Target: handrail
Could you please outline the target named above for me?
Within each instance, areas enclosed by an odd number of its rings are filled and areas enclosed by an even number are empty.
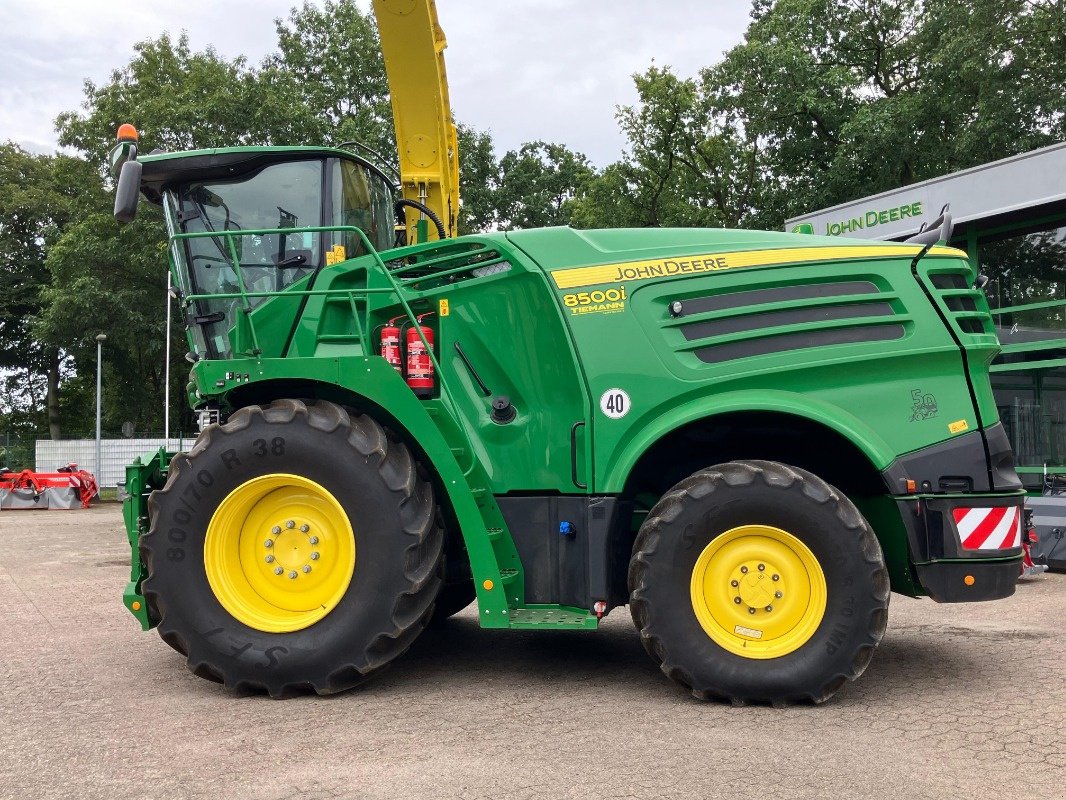
[[[1022,311],[1036,310],[1066,306],[1066,299],[1062,300],[1055,300],[1009,306],[992,309],[990,313],[995,316]]]
[[[380,254],[370,242],[364,231],[356,226],[323,226],[268,228],[241,230],[205,231],[186,232],[173,234],[173,240],[224,237],[238,284],[238,291],[187,295],[185,299],[186,303],[198,300],[215,299],[239,299],[247,320],[252,341],[253,356],[262,352],[259,347],[249,298],[284,296],[288,297],[313,296],[334,294],[348,297],[361,341],[364,336],[364,326],[355,302],[355,295],[386,294],[395,295],[410,323],[417,329],[437,373],[440,374],[440,365],[417,321],[417,317],[400,291],[400,285],[390,273]],[[350,288],[331,290],[280,290],[268,292],[251,292],[247,291],[239,258],[234,240],[238,237],[286,234],[339,232],[354,234],[360,239],[367,252],[390,284],[390,288],[378,289],[365,288],[357,289]]]
[[[363,325],[355,304],[355,295],[384,294],[393,294],[402,307],[409,322],[417,332],[438,376],[442,376],[441,366],[412,309],[401,291],[401,285],[387,267],[379,252],[371,243],[363,230],[355,226],[340,225],[237,230],[184,232],[173,234],[172,239],[185,239],[225,237],[238,280],[239,291],[235,293],[219,293],[190,295],[185,298],[186,302],[211,298],[234,298],[243,300],[242,312],[246,315],[252,340],[253,355],[261,354],[248,298],[257,297],[286,296],[291,297],[333,293],[348,296],[360,335],[363,340]],[[390,285],[389,289],[355,289],[349,288],[333,290],[283,290],[272,292],[248,292],[245,288],[239,260],[233,240],[239,236],[257,236],[304,233],[322,233],[327,232],[343,232],[356,234]],[[443,377],[437,377],[441,384],[441,399],[449,406],[453,406],[443,390]]]

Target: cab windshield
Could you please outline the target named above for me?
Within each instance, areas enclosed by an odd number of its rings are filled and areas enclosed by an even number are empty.
[[[300,229],[328,226],[354,226],[361,229],[377,251],[392,245],[393,217],[391,189],[383,179],[360,163],[338,158],[319,158],[272,164],[233,180],[189,181],[166,191],[168,224],[173,233],[234,232],[233,237],[224,235],[173,240],[172,253],[179,287],[186,294],[232,294],[240,291],[241,281],[245,292],[279,292],[300,283],[307,289],[319,268],[367,252],[357,233],[339,231],[309,232]],[[240,300],[231,296],[198,301],[190,320],[190,336],[194,350],[200,358],[229,358],[232,354],[231,332]],[[249,297],[252,309],[270,301],[270,296]]]

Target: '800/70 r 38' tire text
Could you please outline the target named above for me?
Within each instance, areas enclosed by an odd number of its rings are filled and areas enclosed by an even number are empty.
[[[419,477],[415,460],[403,444],[390,438],[376,421],[331,403],[278,400],[265,407],[252,406],[236,411],[224,425],[206,428],[190,452],[173,458],[166,486],[149,497],[151,528],[141,539],[141,555],[147,570],[143,590],[162,639],[184,655],[193,673],[235,689],[262,690],[279,697],[307,688],[323,695],[351,688],[404,652],[427,624],[439,586],[444,540],[431,485]]]

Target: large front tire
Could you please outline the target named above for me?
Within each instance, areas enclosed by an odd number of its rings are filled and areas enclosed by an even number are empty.
[[[140,542],[147,573],[143,590],[162,639],[187,657],[187,665],[196,675],[224,683],[228,688],[262,690],[277,698],[305,688],[324,695],[350,688],[403,653],[427,624],[440,581],[443,540],[431,486],[419,477],[413,455],[369,417],[353,415],[333,403],[280,400],[265,407],[251,406],[234,413],[225,425],[207,428],[189,453],[174,457],[166,486],[148,499],[152,525]]]
[[[471,579],[460,583],[443,585],[435,601],[435,607],[430,621],[430,625],[438,625],[463,610],[476,600],[476,593]]]
[[[867,522],[846,497],[810,472],[771,461],[737,461],[701,470],[675,486],[654,507],[638,533],[629,570],[630,609],[646,650],[660,665],[664,673],[702,699],[717,698],[738,702],[822,702],[863,672],[885,631],[890,588],[881,548]]]

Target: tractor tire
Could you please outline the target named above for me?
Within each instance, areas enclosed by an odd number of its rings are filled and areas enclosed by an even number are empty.
[[[468,580],[460,583],[446,584],[442,586],[435,603],[434,611],[429,624],[434,625],[439,624],[468,607],[476,598],[476,593],[472,581]]]
[[[823,480],[801,469],[770,461],[735,461],[701,470],[676,485],[654,506],[637,535],[628,575],[631,613],[645,648],[665,674],[700,699],[724,699],[738,705],[749,703],[823,702],[864,671],[886,628],[890,587],[881,547],[867,522],[850,500]]]
[[[235,412],[224,425],[207,427],[191,450],[172,459],[166,486],[149,497],[150,530],[141,537],[140,550],[147,572],[143,592],[163,640],[185,656],[191,672],[237,691],[264,691],[277,698],[309,690],[326,695],[352,688],[405,652],[427,624],[440,585],[444,537],[431,486],[418,475],[418,465],[405,445],[390,438],[376,421],[331,403],[280,399],[264,407],[250,406]]]

